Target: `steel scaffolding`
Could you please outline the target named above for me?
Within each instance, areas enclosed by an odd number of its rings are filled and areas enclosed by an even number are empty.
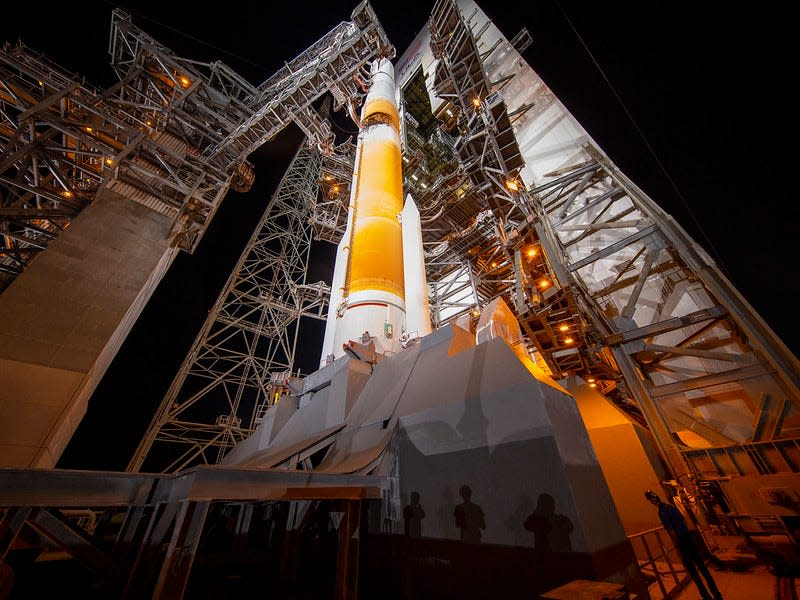
[[[580,375],[651,429],[661,450],[677,477],[690,472],[674,433],[687,428],[713,445],[777,438],[787,433],[780,428],[798,400],[798,369],[796,359],[769,330],[696,244],[636,186],[621,174],[585,134],[580,143],[563,151],[570,160],[547,172],[528,158],[537,112],[558,107],[530,68],[508,77],[511,62],[519,59],[518,49],[485,23],[477,10],[467,18],[452,0],[441,0],[433,9],[430,24],[432,50],[437,61],[431,90],[442,103],[433,109],[418,80],[405,88],[405,186],[420,203],[433,323],[438,325],[467,315],[497,296],[505,296],[518,315],[530,347],[555,376]],[[322,194],[309,196],[309,218],[316,238],[337,243],[343,227],[351,161],[344,150],[327,154],[320,181]],[[203,429],[202,440],[214,439],[224,451],[238,437],[224,431],[248,432],[254,424],[231,411]],[[692,398],[708,398],[738,392],[743,404],[734,423],[722,423],[713,410],[695,411]],[[266,373],[290,368],[291,361],[259,362],[262,389],[267,390]],[[423,110],[435,110],[446,129],[430,128]],[[189,455],[211,463],[206,448]],[[138,469],[143,458],[141,447],[131,466]],[[229,392],[228,406],[238,406],[237,394]],[[273,234],[294,239],[295,229]],[[182,406],[174,389],[169,405]],[[167,423],[169,410],[162,406],[160,422]],[[751,432],[740,421],[749,419],[756,424]],[[181,460],[169,466],[173,469],[190,463]],[[280,292],[285,299],[292,295],[288,287]],[[562,111],[557,119],[572,119]]]
[[[313,143],[329,152],[333,136],[329,123],[311,104],[330,91],[338,106],[353,104],[362,94],[358,72],[374,56],[395,54],[370,5],[365,1],[342,23],[258,87],[253,85],[221,62],[205,63],[180,57],[134,25],[130,16],[119,8],[112,13],[109,54],[119,82],[107,90],[98,90],[21,45],[0,49],[0,236],[0,291],[4,288],[66,227],[103,185],[174,220],[170,239],[174,246],[193,252],[229,187],[246,192],[255,178],[246,158],[251,152],[292,122],[297,123]]]
[[[313,231],[309,220],[310,208],[318,193],[321,157],[318,151],[304,145],[294,157],[231,275],[193,344],[128,467],[129,471],[174,472],[196,463],[215,464],[230,449],[251,434],[293,368],[300,324],[303,317],[325,320],[330,289],[324,282],[309,284],[305,281]]]
[[[522,68],[519,53],[477,8],[468,17],[450,0],[441,0],[434,9],[431,23],[432,47],[438,53],[437,84],[443,95],[461,98],[457,105],[461,135],[455,148],[483,139],[482,153],[458,152],[460,165],[468,174],[477,163],[492,185],[470,176],[478,194],[491,189],[502,209],[491,208],[500,225],[493,240],[485,238],[461,255],[483,270],[482,276],[505,269],[512,277],[495,280],[514,307],[530,341],[556,377],[577,374],[630,410],[638,406],[675,475],[685,481],[691,472],[682,453],[690,448],[675,433],[687,429],[714,446],[798,436],[797,425],[782,426],[800,407],[800,369],[799,362],[727,280],[703,250],[675,222],[613,165],[529,67]],[[473,113],[512,114],[515,143],[498,141],[506,132],[497,120],[477,119]],[[504,147],[514,160],[518,146],[526,164],[518,171],[497,158]],[[495,92],[484,98],[487,81],[494,81]],[[474,97],[472,111],[465,100]],[[508,101],[508,110],[495,108]]]

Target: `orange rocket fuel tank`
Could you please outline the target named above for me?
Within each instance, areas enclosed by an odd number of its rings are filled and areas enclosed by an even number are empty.
[[[330,353],[339,357],[343,345],[351,340],[360,340],[367,332],[381,351],[391,350],[405,329],[405,302],[402,227],[398,216],[403,211],[402,167],[397,96],[393,67],[388,59],[377,59],[371,67],[369,90],[362,111],[351,192],[347,229],[339,248],[331,298],[331,305],[323,348],[323,362]]]

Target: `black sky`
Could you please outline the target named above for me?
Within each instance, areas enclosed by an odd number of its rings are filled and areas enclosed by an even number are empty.
[[[790,16],[763,4],[747,13],[719,3],[683,2],[584,3],[573,0],[526,2],[504,0],[479,3],[509,39],[524,25],[535,40],[524,56],[615,163],[714,257],[737,288],[795,353],[800,349],[800,329],[792,311],[800,296],[796,271],[798,211],[789,161],[796,153],[793,141],[793,108],[785,88],[796,68],[790,65]],[[195,255],[181,254],[157,290],[92,399],[87,417],[64,455],[60,467],[123,469],[245,244],[301,137],[293,127],[252,155],[258,183],[249,195],[229,194]],[[102,88],[114,82],[107,55],[110,14],[115,5],[130,9],[137,24],[183,57],[223,61],[257,84],[349,15],[356,2],[343,1],[275,3],[253,2],[220,3],[212,10],[198,9],[198,2],[139,1],[132,5],[93,0],[78,3],[16,3],[0,21],[0,42],[17,39]],[[374,0],[373,5],[399,56],[426,22],[432,3]],[[593,61],[597,61],[660,161],[660,166]],[[592,59],[568,23],[567,16],[591,52]],[[315,347],[307,351],[312,363],[320,351]]]

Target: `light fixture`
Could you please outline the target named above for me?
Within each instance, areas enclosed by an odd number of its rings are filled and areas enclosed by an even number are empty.
[[[564,343],[568,345],[569,345],[575,342],[574,341],[573,338],[569,337],[567,337],[564,339]]]
[[[519,190],[519,187],[516,181],[512,179],[513,180],[507,180],[506,183],[506,187],[510,190],[515,192]]]
[[[492,262],[491,265],[492,269],[493,268],[497,267],[497,263],[496,262]]]
[[[477,109],[478,108],[480,108],[481,104],[480,100],[478,97],[474,97],[472,101],[473,106]]]
[[[595,378],[588,378],[587,381],[589,383],[594,383],[596,381]]]
[[[185,76],[181,76],[180,75],[179,80],[181,84],[184,88],[188,88],[191,84],[191,81]]]
[[[596,388],[597,386],[597,384],[595,383],[591,383],[590,386],[590,388]]]
[[[111,166],[115,163],[114,162],[112,158],[106,158],[105,160],[105,164],[109,166]]]
[[[559,331],[564,332],[568,331],[569,330],[569,326],[565,324],[563,324],[558,327]]]
[[[527,257],[531,258],[535,257],[538,253],[536,249],[532,247],[526,251],[526,253]]]
[[[538,283],[538,285],[541,289],[545,289],[549,287],[551,285],[550,284],[549,280],[545,279],[541,279]]]

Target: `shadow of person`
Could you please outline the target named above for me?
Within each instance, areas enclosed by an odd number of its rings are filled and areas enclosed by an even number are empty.
[[[538,496],[536,509],[526,519],[523,525],[526,530],[533,532],[534,536],[534,548],[538,553],[553,552],[572,552],[570,536],[575,527],[567,516],[555,512],[555,499],[549,494],[543,493]]]
[[[403,511],[404,525],[404,532],[407,537],[416,538],[421,537],[421,526],[422,520],[425,516],[424,510],[420,503],[420,494],[415,491],[410,493],[410,504],[405,507]]]
[[[456,506],[453,513],[455,520],[456,527],[460,529],[461,542],[477,544],[481,542],[482,536],[481,530],[486,528],[484,512],[480,506],[471,502],[471,498],[472,492],[470,487],[466,485],[462,485],[459,490],[459,494],[464,501]]]

